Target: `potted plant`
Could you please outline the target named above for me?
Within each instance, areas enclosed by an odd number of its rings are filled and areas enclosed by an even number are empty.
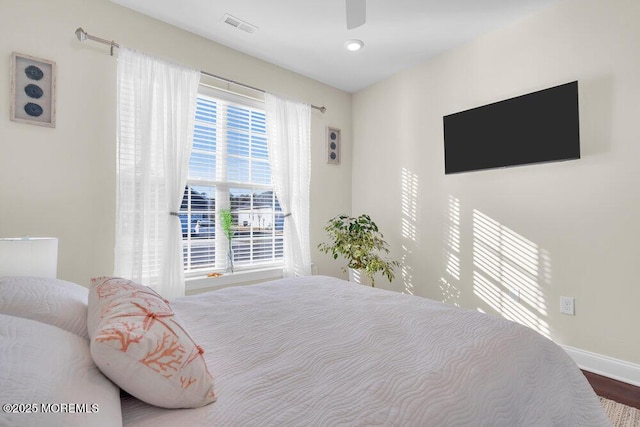
[[[233,221],[233,217],[231,213],[231,210],[227,208],[228,209],[220,209],[219,211],[220,223],[223,233],[227,238],[228,242],[227,261],[227,266],[226,268],[227,272],[234,273],[232,241],[234,233],[232,226]]]
[[[318,249],[324,253],[331,254],[335,260],[340,256],[348,261],[347,266],[342,268],[345,272],[347,268],[361,271],[369,280],[373,288],[374,284],[374,277],[377,272],[381,272],[391,282],[394,277],[394,269],[400,263],[383,256],[389,253],[388,246],[374,221],[368,215],[364,214],[357,217],[352,217],[345,215],[340,215],[330,219],[324,230],[329,234],[330,243],[323,242],[318,245]]]

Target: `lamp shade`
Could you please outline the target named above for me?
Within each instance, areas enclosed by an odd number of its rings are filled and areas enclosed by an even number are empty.
[[[57,264],[58,238],[0,238],[0,276],[30,276],[56,278],[57,272]]]

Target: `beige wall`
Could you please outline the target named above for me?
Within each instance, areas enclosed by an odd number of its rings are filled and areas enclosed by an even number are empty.
[[[634,363],[640,363],[640,309],[640,248],[640,48],[640,3],[636,0],[567,0],[544,12],[476,40],[353,95],[353,213],[369,212],[389,239],[394,253],[405,265],[396,281],[378,286],[413,293],[521,321],[562,344]],[[442,116],[574,80],[579,80],[581,160],[444,176]],[[560,296],[575,297],[576,316],[559,314]],[[520,303],[516,303],[509,292],[520,292]]]
[[[115,40],[123,45],[223,76],[301,101],[328,107],[325,115],[312,109],[312,140],[311,237],[313,248],[324,238],[322,227],[328,218],[342,212],[349,212],[351,204],[351,95],[175,28],[104,0],[0,0],[0,89],[0,237],[55,236],[59,238],[59,278],[86,284],[93,275],[112,274],[115,220],[115,168],[116,58],[109,57],[109,47],[92,42],[79,43],[73,34],[80,25],[91,34]],[[53,129],[9,121],[9,83],[10,55],[14,51],[57,62],[57,127]],[[326,125],[341,128],[343,137],[343,162],[341,166],[327,165],[324,160]],[[320,273],[341,275],[338,266],[312,248],[312,256]]]

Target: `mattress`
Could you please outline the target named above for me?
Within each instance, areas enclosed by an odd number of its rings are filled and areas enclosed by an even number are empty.
[[[216,402],[200,408],[174,410],[158,408],[126,396],[122,398],[123,425],[128,426],[435,426],[604,426],[610,424],[595,394],[577,366],[560,347],[531,329],[498,317],[459,308],[424,298],[371,288],[328,277],[311,276],[227,289],[172,300],[172,307],[194,339],[205,351],[204,357],[215,382]]]

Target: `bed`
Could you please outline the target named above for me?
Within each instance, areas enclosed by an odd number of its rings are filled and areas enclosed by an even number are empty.
[[[0,278],[0,382],[0,399],[3,403],[40,405],[37,412],[19,413],[27,407],[12,407],[0,415],[0,424],[38,425],[215,426],[601,426],[611,425],[598,399],[578,367],[559,346],[530,329],[504,319],[418,297],[363,286],[324,276],[310,276],[231,288],[175,299],[143,319],[156,325],[174,318],[179,319],[180,327],[196,344],[192,353],[203,360],[201,366],[213,380],[202,388],[202,401],[188,409],[170,409],[152,405],[136,397],[143,373],[128,372],[123,379],[112,377],[94,340],[91,331],[99,321],[86,288],[61,280],[26,278]],[[44,404],[73,404],[53,414]],[[131,321],[132,315],[115,314],[118,321]],[[130,384],[118,387],[103,375]],[[41,353],[33,352],[34,341],[41,340]],[[116,313],[111,300],[106,311]],[[69,350],[52,349],[57,343]],[[38,366],[35,378],[30,369]],[[144,302],[153,297],[144,293]]]

